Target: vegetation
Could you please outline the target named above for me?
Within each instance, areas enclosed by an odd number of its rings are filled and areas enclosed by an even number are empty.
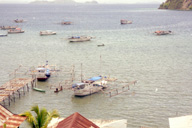
[[[170,9],[174,10],[172,9],[181,10],[191,10],[192,7],[188,5],[192,5],[192,0],[188,1],[184,0],[166,0],[166,2],[164,2],[160,5],[159,9]],[[183,6],[186,5],[188,6]]]
[[[34,105],[36,106],[32,106],[31,111],[35,113],[34,114],[37,116],[33,116],[33,114],[29,111],[27,111],[22,114],[19,115],[24,116],[28,117],[27,118],[27,122],[30,124],[31,128],[47,128],[47,127],[49,123],[52,119],[53,118],[59,117],[59,115],[57,111],[58,110],[53,110],[52,112],[48,112],[45,108],[43,108],[40,110],[38,106],[39,105]]]

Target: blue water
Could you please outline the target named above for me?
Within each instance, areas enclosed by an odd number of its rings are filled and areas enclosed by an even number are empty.
[[[11,101],[11,106],[6,105],[7,108],[14,113],[21,113],[30,109],[32,105],[37,104],[41,107],[45,107],[49,109],[57,109],[62,117],[66,117],[77,111],[87,118],[106,119],[128,119],[128,128],[136,128],[140,126],[157,127],[169,128],[168,118],[178,116],[191,115],[192,103],[192,84],[192,66],[192,11],[186,11],[157,10],[159,5],[86,5],[81,4],[75,5],[35,5],[31,4],[21,5],[8,5],[0,4],[0,26],[19,26],[26,32],[22,34],[10,34],[6,37],[0,38],[0,66],[1,72],[0,83],[3,84],[11,79],[9,75],[12,72],[21,64],[26,67],[35,66],[49,60],[49,64],[55,64],[61,67],[70,67],[75,64],[75,69],[79,71],[81,63],[83,64],[83,73],[87,78],[101,74],[117,78],[120,81],[127,81],[138,80],[136,86],[131,87],[131,91],[126,92],[111,98],[101,93],[83,98],[77,98],[73,96],[73,92],[69,90],[64,90],[63,92],[56,94],[50,89],[50,85],[57,84],[68,77],[64,71],[54,75],[46,82],[38,82],[38,87],[47,90],[44,94],[31,90],[27,93],[21,99],[17,98],[15,102]],[[78,36],[85,35],[96,37],[92,41],[80,43],[70,43],[65,39],[71,36]],[[152,33],[157,30],[171,30],[175,34],[164,36],[157,36]],[[57,32],[57,35],[43,37],[39,36],[39,32],[43,30],[52,30]],[[124,25],[120,25],[120,19],[125,19],[132,20],[134,24]],[[66,26],[57,24],[64,20],[70,20],[74,24]],[[14,18],[28,20],[24,23],[17,24],[13,22]],[[100,44],[105,44],[105,47],[96,47]],[[28,126],[25,122],[22,127]],[[0,32],[6,32],[1,30]]]

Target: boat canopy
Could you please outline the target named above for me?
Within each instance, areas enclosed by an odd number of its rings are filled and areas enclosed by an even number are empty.
[[[76,83],[72,85],[72,88],[74,88],[78,86],[85,85],[85,83]]]
[[[92,81],[96,81],[102,79],[102,76],[96,76],[98,77],[93,77],[87,80]]]

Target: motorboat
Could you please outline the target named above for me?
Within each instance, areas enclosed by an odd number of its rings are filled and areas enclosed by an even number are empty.
[[[61,22],[61,25],[71,25],[72,22],[68,21],[65,21]]]
[[[21,23],[25,21],[22,19],[21,20],[17,19],[13,21],[17,22],[15,23]]]
[[[9,35],[8,34],[0,34],[0,37],[4,37]]]
[[[0,26],[0,29],[3,30],[16,29],[18,27],[16,26]]]
[[[14,29],[10,29],[8,30],[8,34],[12,34],[21,33],[25,33],[23,32],[25,31],[20,28],[16,28]]]
[[[73,36],[69,38],[68,37],[69,42],[82,42],[89,41],[93,38],[89,36]]]
[[[46,68],[37,68],[37,70],[36,68],[37,72],[36,76],[38,81],[46,81],[51,75],[50,69]]]
[[[56,35],[56,32],[54,32],[51,30],[47,30],[43,31],[40,31],[40,36],[51,35]]]
[[[132,21],[127,20],[123,19],[119,21],[121,22],[119,23],[124,24],[132,24]]]
[[[163,31],[160,30],[153,32],[157,35],[166,35],[174,33],[173,32],[169,30],[170,31]]]
[[[101,91],[102,89],[107,88],[107,81],[100,76],[96,77],[93,77],[87,80],[83,81],[80,83],[76,83],[72,85],[72,89],[74,90],[74,94],[75,96],[82,97],[90,95]]]

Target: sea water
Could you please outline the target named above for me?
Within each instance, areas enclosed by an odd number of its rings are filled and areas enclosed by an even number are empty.
[[[46,90],[46,93],[42,93],[31,90],[20,98],[16,98],[16,102],[12,101],[9,107],[7,103],[5,107],[12,112],[18,114],[30,110],[31,106],[37,104],[41,107],[45,107],[50,111],[53,109],[57,109],[62,117],[66,117],[77,111],[88,119],[127,119],[128,128],[135,128],[142,126],[165,128],[169,127],[168,117],[172,117],[188,115],[192,114],[192,53],[192,11],[157,10],[159,5],[119,5],[85,4],[67,5],[43,4],[39,5],[33,4],[0,4],[0,26],[19,26],[26,32],[22,34],[10,34],[6,37],[0,37],[0,67],[1,71],[0,84],[2,85],[13,78],[9,74],[13,72],[20,64],[26,67],[36,66],[43,63],[48,60],[50,65],[55,64],[59,67],[70,67],[74,65],[76,70],[81,70],[81,63],[83,73],[86,78],[99,75],[104,75],[116,78],[120,81],[128,81],[137,80],[137,85],[129,87],[132,90],[110,98],[102,93],[96,94],[82,98],[73,97],[73,91],[69,90],[65,90],[55,95],[54,90],[50,89],[52,85],[58,85],[58,83],[67,77],[64,73],[53,74],[49,80],[45,82],[38,82],[37,87]],[[89,42],[73,43],[69,43],[67,38],[73,36],[80,36],[83,35],[96,37]],[[174,34],[163,36],[157,36],[152,33],[157,30],[171,30]],[[54,30],[58,35],[50,36],[39,36],[39,32],[43,30]],[[132,20],[133,24],[120,25],[120,19]],[[60,25],[59,23],[65,20],[71,21],[72,25]],[[25,23],[15,23],[13,19],[24,19]],[[23,123],[21,127],[29,127],[27,123]],[[102,43],[105,47],[97,47]],[[0,30],[1,33],[7,32]],[[26,68],[26,71],[30,70]]]

